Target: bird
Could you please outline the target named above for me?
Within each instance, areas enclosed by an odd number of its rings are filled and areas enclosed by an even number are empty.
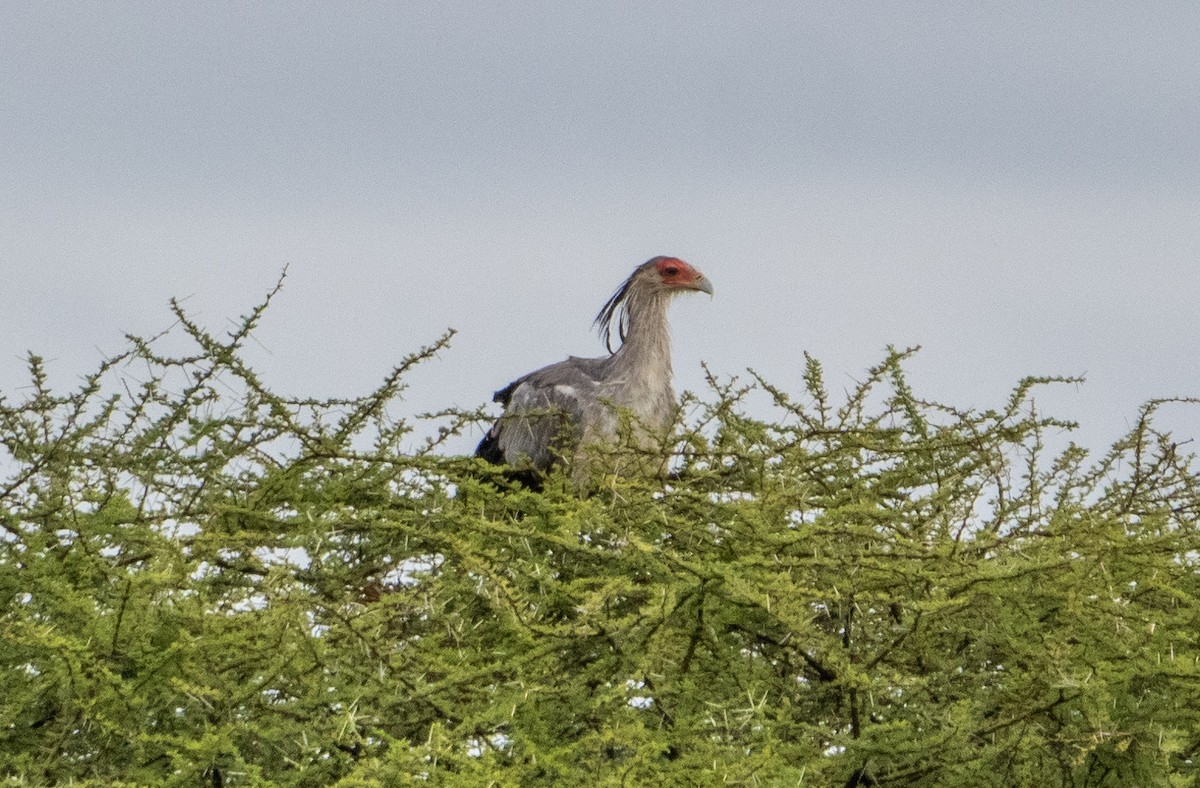
[[[638,266],[606,302],[594,320],[609,355],[595,358],[570,357],[520,377],[494,393],[493,401],[503,405],[503,412],[477,446],[475,455],[489,462],[509,467],[527,486],[540,487],[540,479],[557,464],[568,463],[571,479],[578,486],[586,486],[598,471],[590,460],[596,447],[615,444],[625,415],[633,424],[637,443],[644,448],[655,448],[668,433],[678,407],[673,387],[667,309],[675,295],[692,292],[714,293],[707,276],[677,257],[657,256]],[[612,337],[615,331],[619,344],[614,351]]]

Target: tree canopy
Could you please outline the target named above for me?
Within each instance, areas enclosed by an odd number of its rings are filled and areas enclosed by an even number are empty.
[[[608,478],[584,496],[559,475],[534,492],[477,459],[446,455],[444,441],[481,420],[480,411],[400,416],[405,373],[446,346],[449,335],[407,357],[364,397],[321,400],[278,395],[248,365],[242,352],[270,298],[226,335],[214,335],[172,304],[190,352],[171,356],[140,337],[68,393],[52,391],[42,359],[29,357],[30,384],[0,397],[0,778],[12,785],[709,785],[1184,786],[1200,781],[1200,484],[1195,456],[1153,426],[1161,401],[1145,405],[1130,432],[1099,456],[1068,442],[1069,424],[1037,410],[1035,393],[1058,379],[1025,379],[992,410],[960,409],[918,397],[903,373],[910,351],[892,351],[850,391],[832,394],[814,357],[797,384],[710,376],[710,391],[684,397],[671,478]]]

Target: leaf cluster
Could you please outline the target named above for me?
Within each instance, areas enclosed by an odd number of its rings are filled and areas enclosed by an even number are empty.
[[[753,375],[748,382],[710,378],[710,392],[685,398],[671,478],[616,478],[584,497],[559,475],[537,492],[507,481],[499,469],[439,451],[445,440],[482,420],[482,413],[453,411],[399,419],[405,373],[446,346],[448,335],[404,359],[371,394],[358,398],[315,400],[277,395],[247,365],[241,353],[271,298],[218,337],[172,306],[193,353],[172,357],[140,337],[67,395],[51,391],[41,359],[30,357],[30,388],[0,398],[0,776],[10,784],[163,785],[712,785],[1193,785],[1200,774],[1200,489],[1195,458],[1153,426],[1154,402],[1109,452],[1094,458],[1064,438],[1070,425],[1039,413],[1033,394],[1052,379],[1023,380],[998,409],[969,412],[918,398],[903,375],[908,351],[893,351],[852,390],[833,397],[812,357],[797,393]]]

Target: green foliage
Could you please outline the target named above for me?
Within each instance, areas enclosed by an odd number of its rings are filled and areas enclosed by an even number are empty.
[[[909,388],[895,350],[844,397],[831,396],[812,357],[798,394],[763,381],[711,380],[711,394],[687,399],[673,479],[619,479],[582,497],[560,476],[536,493],[506,482],[500,470],[438,451],[447,437],[480,420],[480,412],[432,414],[434,438],[418,442],[409,420],[394,418],[405,372],[443,348],[449,336],[407,358],[367,397],[323,401],[284,397],[269,390],[240,356],[266,302],[226,337],[213,336],[172,305],[194,352],[175,358],[139,338],[69,395],[50,391],[41,359],[30,357],[31,387],[0,399],[0,772],[11,785],[707,785],[1195,785],[1200,774],[1200,488],[1194,459],[1153,426],[1154,402],[1109,453],[1095,459],[1063,438],[1067,425],[1037,413],[1031,395],[1052,380],[1024,380],[998,410],[967,412],[919,399]]]

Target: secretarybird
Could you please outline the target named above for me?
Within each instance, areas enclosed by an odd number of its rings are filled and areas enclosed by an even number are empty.
[[[600,445],[615,443],[623,413],[629,416],[637,443],[646,449],[659,446],[675,415],[667,306],[676,294],[698,291],[712,294],[714,289],[706,277],[690,265],[674,257],[658,256],[637,267],[605,304],[594,321],[610,353],[598,358],[572,357],[522,376],[494,394],[494,400],[504,405],[504,412],[477,447],[476,455],[491,462],[512,466],[521,478],[536,485],[540,475],[559,462],[566,461],[575,484],[586,485],[595,471],[584,454]],[[613,352],[611,338],[613,327],[621,342]]]

